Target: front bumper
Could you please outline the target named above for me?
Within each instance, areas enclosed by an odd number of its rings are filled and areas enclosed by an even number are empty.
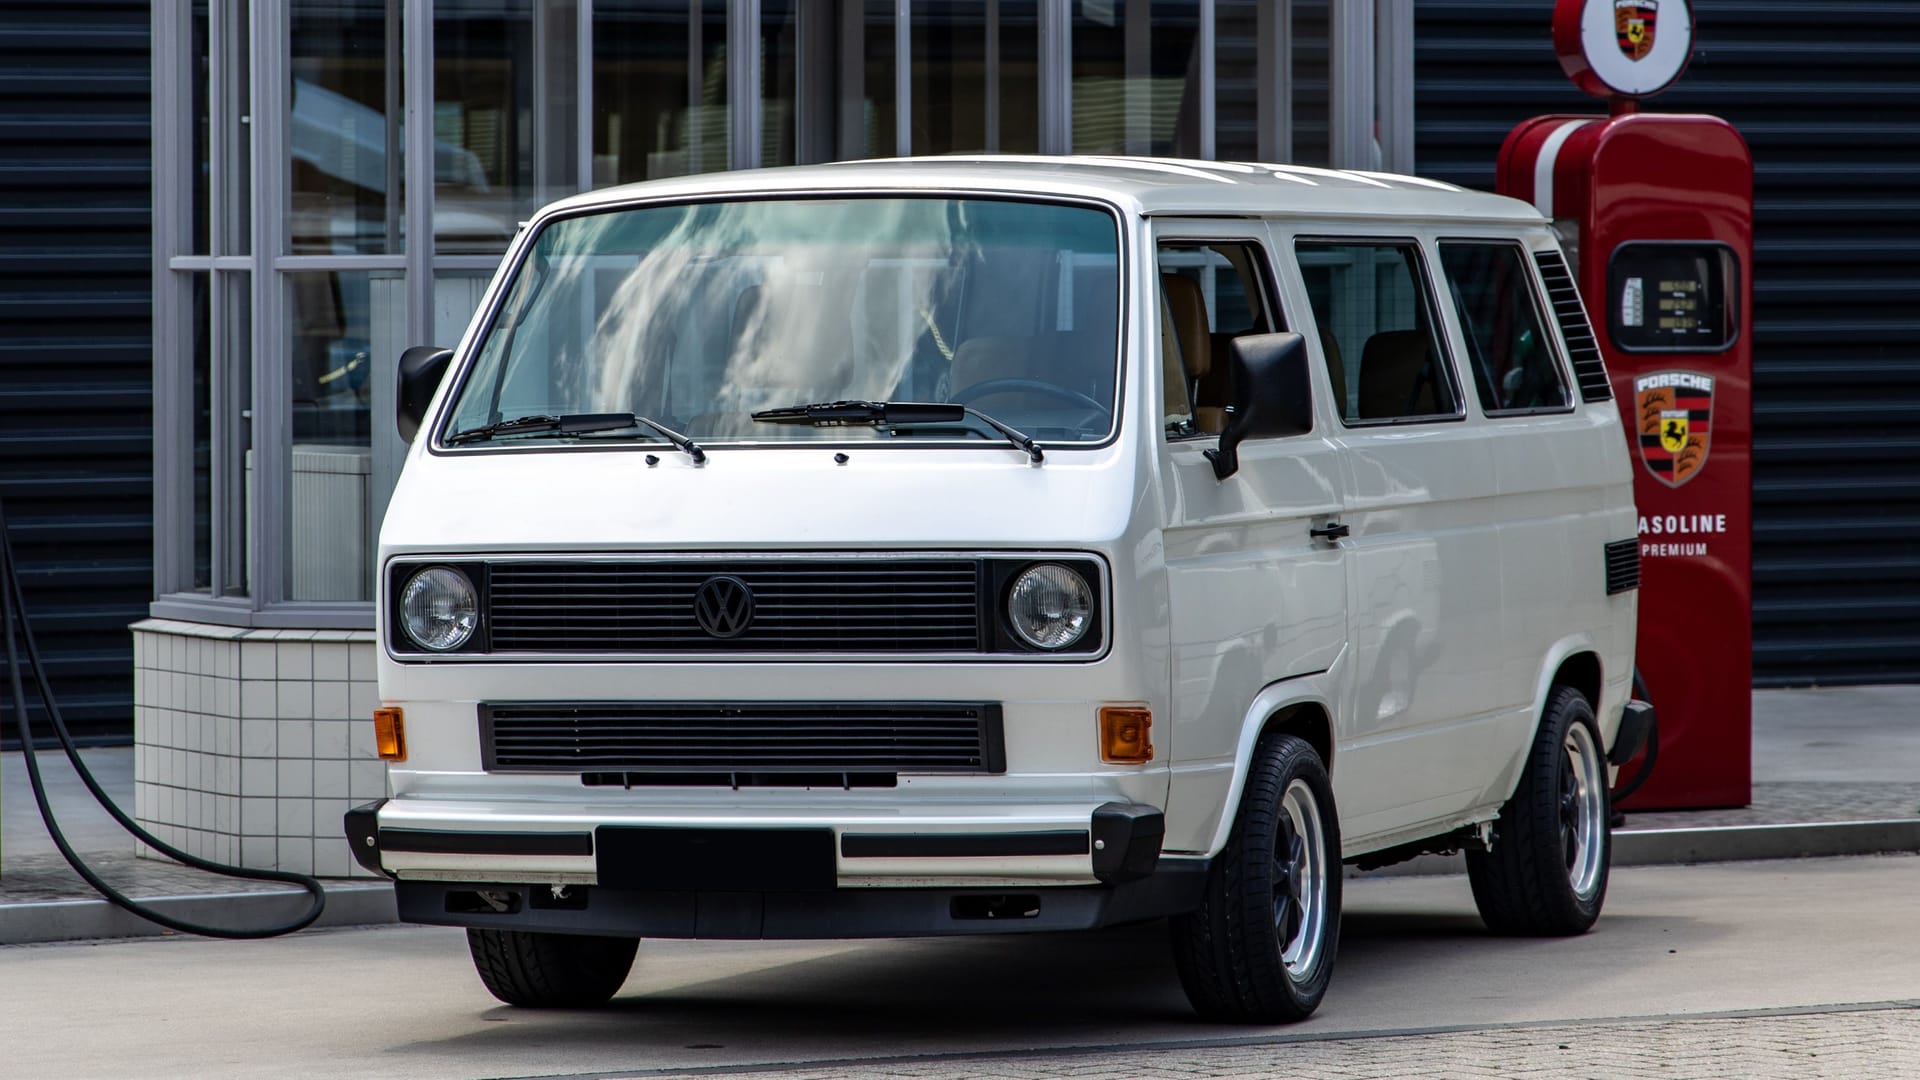
[[[739,817],[585,825],[546,814],[538,827],[420,827],[420,809],[384,800],[349,810],[344,827],[358,862],[397,879],[400,916],[404,921],[473,927],[634,936],[712,938],[835,938],[1090,928],[1189,910],[1198,903],[1207,865],[1203,860],[1159,860],[1164,820],[1158,809],[1113,802],[1049,821],[1030,817],[1012,829],[999,817],[993,832],[956,820],[903,823],[896,819],[756,822]]]

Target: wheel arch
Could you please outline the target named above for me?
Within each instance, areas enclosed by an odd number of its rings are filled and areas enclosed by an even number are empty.
[[[1553,693],[1562,686],[1572,687],[1584,695],[1593,711],[1603,753],[1613,742],[1619,723],[1619,709],[1607,709],[1607,670],[1600,645],[1589,634],[1581,633],[1563,638],[1547,651],[1537,677],[1527,745],[1536,737]],[[1512,763],[1506,794],[1509,798],[1518,779],[1518,763],[1525,756],[1522,752]]]
[[[1298,735],[1315,748],[1331,778],[1335,770],[1336,748],[1331,672],[1312,674],[1269,683],[1253,700],[1244,714],[1240,737],[1235,752],[1233,777],[1224,800],[1207,853],[1212,857],[1224,849],[1245,788],[1255,747],[1269,732],[1278,731]]]

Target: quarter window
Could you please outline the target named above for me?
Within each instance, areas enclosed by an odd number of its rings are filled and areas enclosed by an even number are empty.
[[[1299,240],[1294,248],[1317,323],[1317,333],[1341,415],[1349,423],[1458,417],[1461,413],[1458,394],[1437,332],[1418,245],[1410,242]]]
[[[1460,322],[1475,386],[1483,409],[1488,412],[1563,410],[1571,407],[1571,394],[1545,325],[1529,266],[1519,245],[1500,242],[1442,242],[1440,261]]]

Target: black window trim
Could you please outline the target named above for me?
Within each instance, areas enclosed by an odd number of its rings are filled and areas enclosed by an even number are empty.
[[[525,265],[532,259],[539,240],[548,228],[564,221],[610,213],[731,202],[923,198],[1031,203],[1091,209],[1106,214],[1116,230],[1117,286],[1114,411],[1109,431],[1099,442],[1047,443],[1047,451],[1101,451],[1116,445],[1125,434],[1128,369],[1127,343],[1131,297],[1128,271],[1135,241],[1126,210],[1112,198],[1021,189],[994,191],[952,185],[924,188],[898,187],[848,187],[837,183],[770,190],[738,189],[619,198],[540,212],[522,224],[491,277],[470,325],[480,325],[467,350],[454,346],[455,356],[443,380],[444,403],[425,442],[431,457],[458,457],[524,453],[657,453],[668,444],[661,440],[639,440],[578,445],[541,441],[530,443],[451,445],[446,442],[457,403]],[[702,441],[705,447],[732,450],[850,450],[900,447],[872,440],[767,442],[735,440]],[[905,449],[1004,449],[1004,443],[985,439],[926,439]],[[501,272],[511,262],[511,273]]]
[[[1439,349],[1441,366],[1452,388],[1455,405],[1454,412],[1365,419],[1339,416],[1342,426],[1351,429],[1387,428],[1421,424],[1464,423],[1468,417],[1450,337],[1440,319],[1441,308],[1434,287],[1436,277],[1427,243],[1414,236],[1346,235],[1342,234],[1300,233],[1292,236],[1294,271],[1305,280],[1299,260],[1299,247],[1301,243],[1339,245],[1412,246],[1418,253],[1416,264],[1421,280],[1419,284],[1428,304],[1429,325]],[[1308,315],[1312,318],[1317,337],[1319,315],[1308,303]]]
[[[1160,255],[1162,248],[1169,246],[1208,247],[1218,245],[1243,245],[1252,249],[1258,257],[1252,260],[1257,287],[1263,290],[1268,326],[1281,326],[1285,321],[1280,301],[1277,276],[1270,243],[1250,236],[1240,238],[1211,234],[1205,236],[1169,235],[1156,228],[1152,243],[1155,271],[1154,277],[1155,295],[1159,297]],[[1162,444],[1183,444],[1206,439],[1218,439],[1220,433],[1199,431],[1183,435],[1165,434],[1163,421]],[[1312,431],[1282,438],[1295,438],[1311,435]],[[1274,333],[1287,331],[1275,329],[1266,332]],[[1261,437],[1258,441],[1268,441],[1271,437]],[[1197,407],[1190,401],[1190,409]]]
[[[1509,246],[1516,250],[1533,295],[1536,316],[1546,339],[1550,342],[1567,397],[1567,404],[1561,407],[1545,407],[1518,409],[1490,409],[1480,400],[1477,382],[1475,393],[1482,415],[1490,419],[1573,414],[1578,410],[1579,400],[1578,382],[1572,370],[1571,359],[1556,325],[1552,305],[1546,293],[1532,249],[1518,239],[1491,237],[1445,236],[1436,238],[1436,252],[1448,244],[1477,244],[1485,246]],[[1441,261],[1440,270],[1445,274],[1445,263]],[[1456,319],[1462,317],[1456,304]],[[1464,335],[1465,325],[1462,321],[1461,328]]]

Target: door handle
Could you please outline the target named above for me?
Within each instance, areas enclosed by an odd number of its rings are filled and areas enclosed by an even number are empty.
[[[1341,523],[1330,521],[1325,527],[1309,528],[1310,536],[1317,539],[1324,539],[1330,541],[1346,538],[1350,532],[1349,526]]]

